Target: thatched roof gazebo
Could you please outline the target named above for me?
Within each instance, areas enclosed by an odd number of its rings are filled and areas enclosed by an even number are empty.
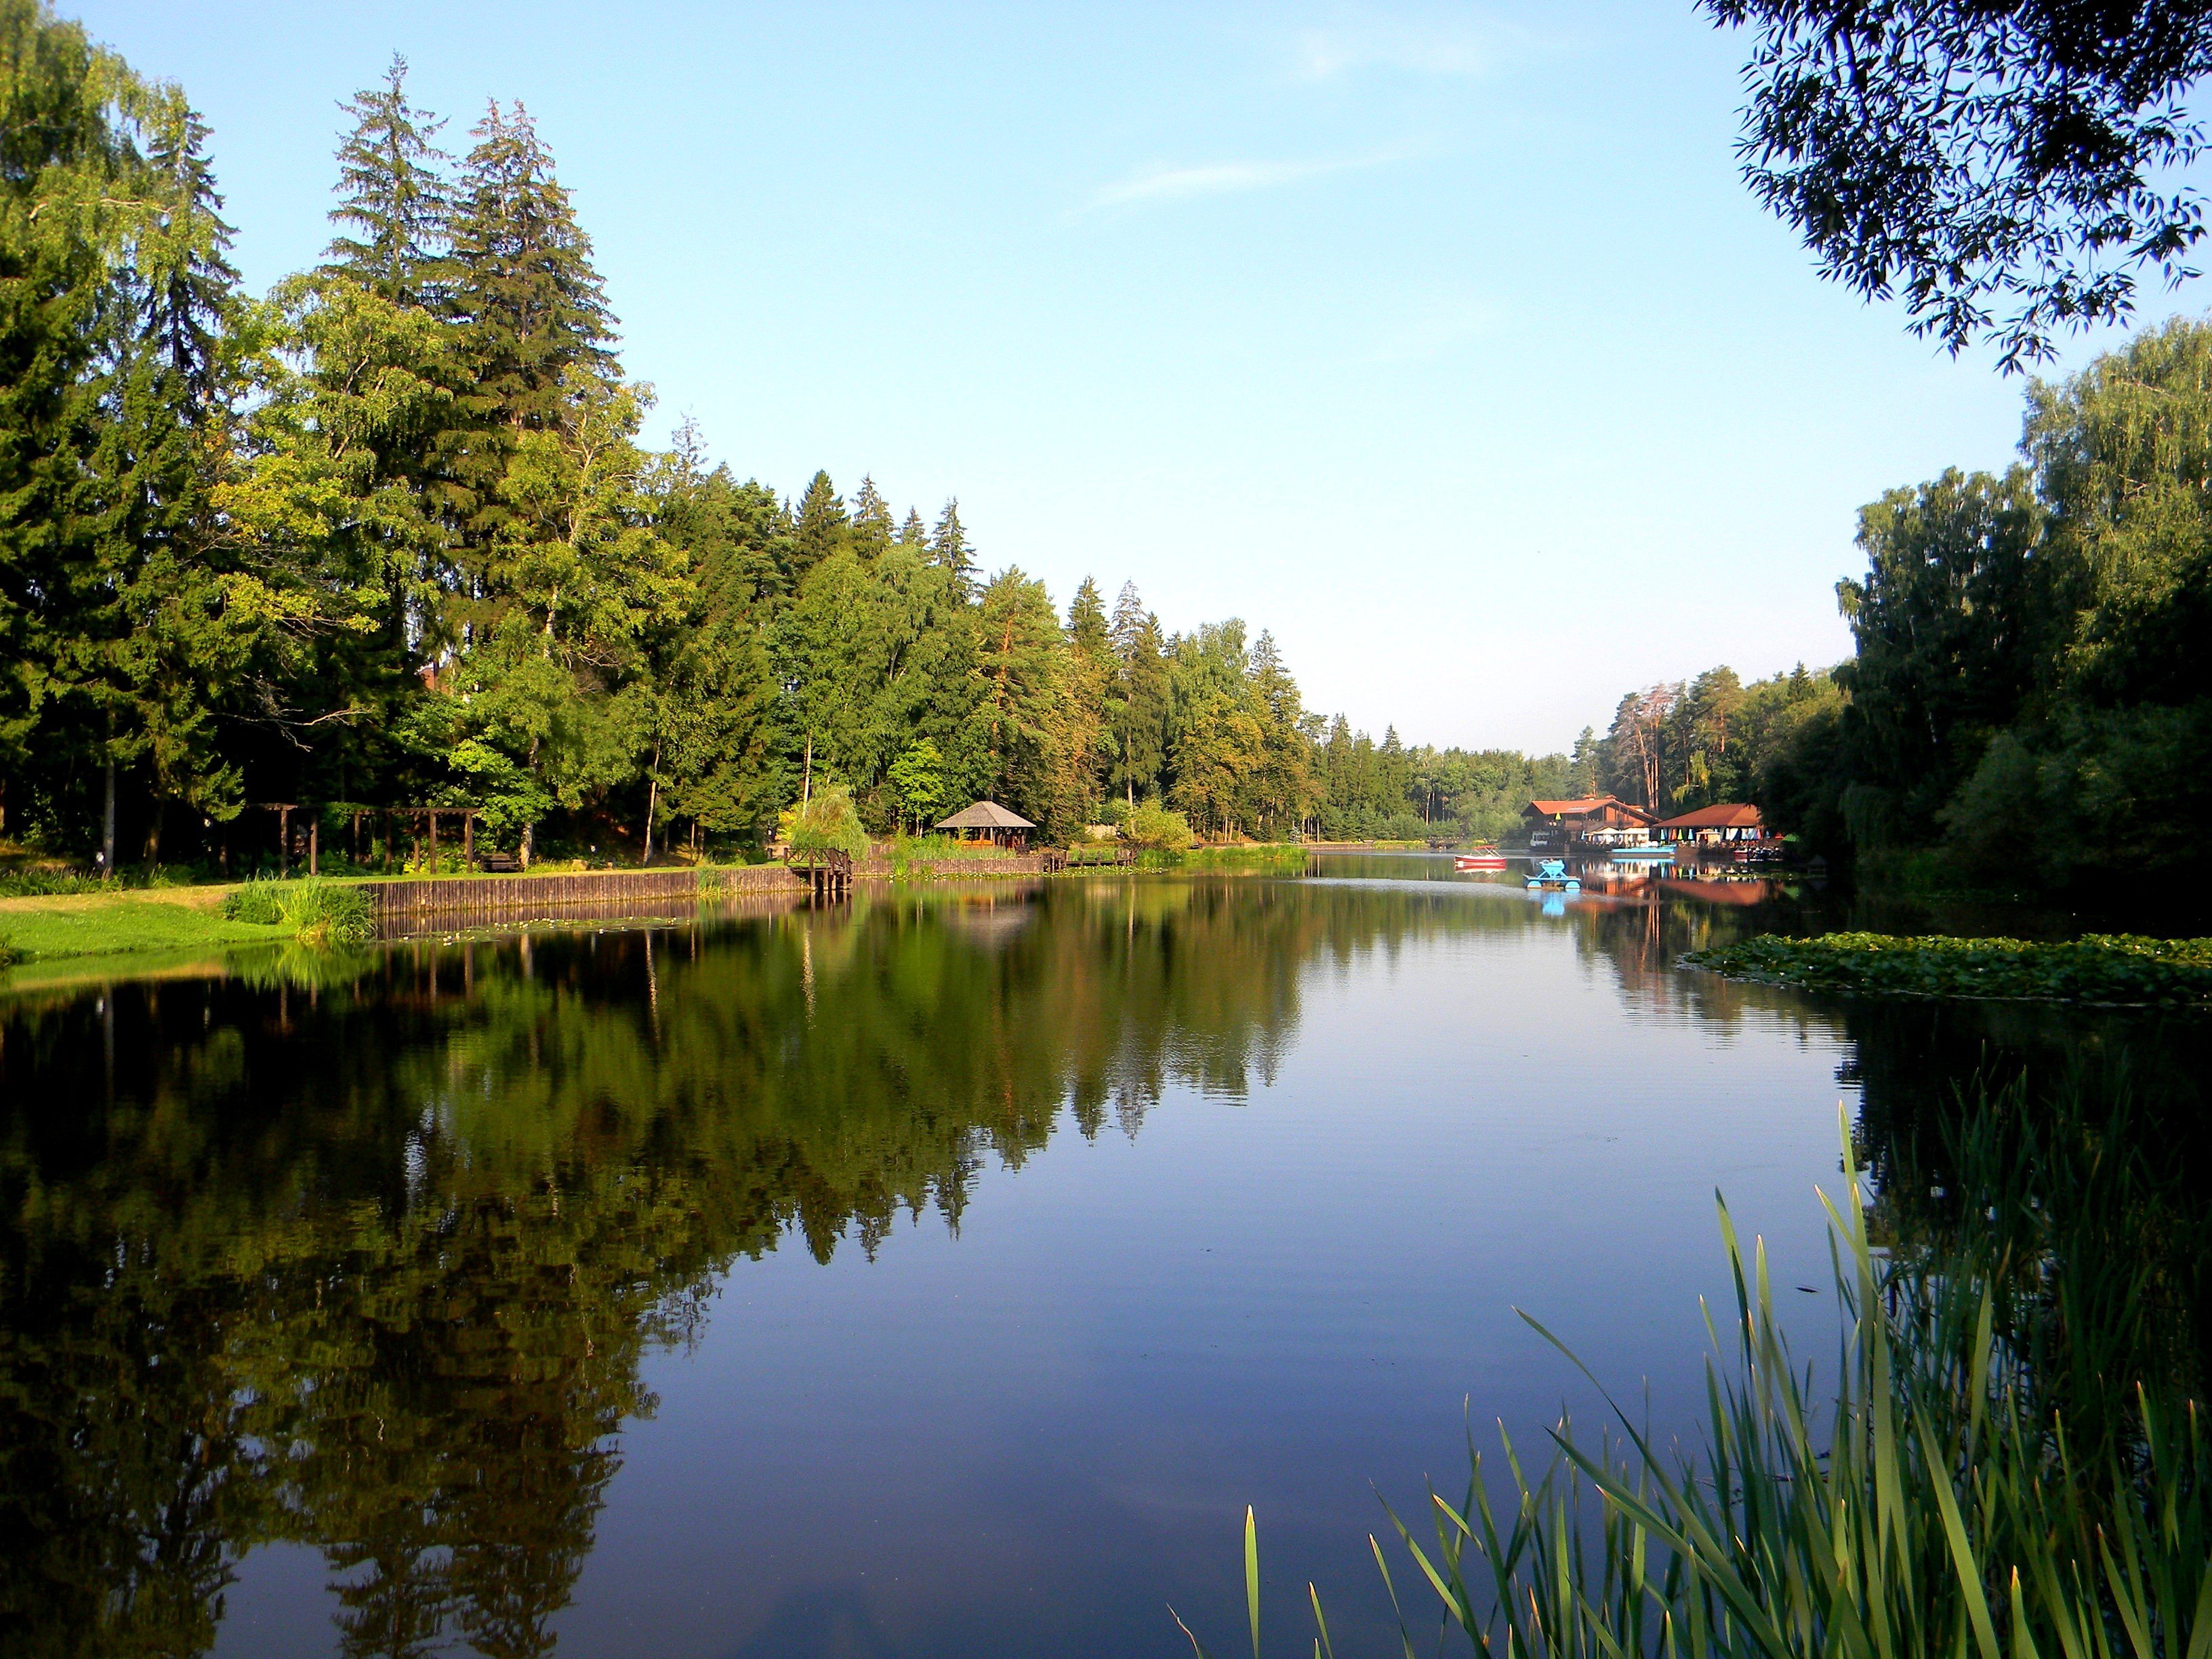
[[[1026,850],[1028,833],[1036,827],[1034,823],[994,802],[980,800],[940,821],[934,828],[957,835],[963,840],[989,840],[993,844],[1019,851]]]

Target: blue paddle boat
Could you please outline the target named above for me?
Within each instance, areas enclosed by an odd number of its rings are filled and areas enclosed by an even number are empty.
[[[1578,878],[1567,874],[1564,860],[1547,859],[1539,863],[1535,872],[1527,878],[1526,886],[1529,890],[1561,890],[1569,892],[1578,892],[1581,884]]]

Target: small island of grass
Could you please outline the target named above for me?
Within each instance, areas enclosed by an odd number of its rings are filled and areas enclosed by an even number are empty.
[[[1762,937],[1685,956],[1683,963],[1732,977],[1825,992],[1865,995],[2048,1000],[2113,1006],[2212,1006],[2212,939],[2163,939],[2135,935],[2094,934],[2062,942],[1840,933],[1812,938]]]

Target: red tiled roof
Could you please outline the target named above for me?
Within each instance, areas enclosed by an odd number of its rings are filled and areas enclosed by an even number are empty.
[[[1531,811],[1545,817],[1585,817],[1610,805],[1647,822],[1652,816],[1647,810],[1608,794],[1572,799],[1555,800],[1532,799],[1523,812],[1524,817]]]
[[[1763,817],[1756,805],[1741,802],[1711,805],[1662,822],[1653,827],[1660,829],[1764,828]]]

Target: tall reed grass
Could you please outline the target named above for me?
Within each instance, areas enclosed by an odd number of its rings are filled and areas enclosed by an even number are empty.
[[[363,943],[374,936],[374,920],[368,896],[360,887],[315,878],[287,882],[250,881],[225,895],[222,909],[226,919],[259,925],[288,927],[300,944],[312,945]]]
[[[1398,1579],[1436,1596],[1441,1637],[1498,1659],[2212,1659],[2212,1459],[2195,1393],[2195,1361],[2154,1316],[2182,1246],[2109,1256],[2107,1224],[2156,1195],[2160,1178],[2118,1148],[2130,1128],[2124,1097],[2084,1103],[2049,1127],[2021,1123],[2025,1094],[1981,1102],[1954,1140],[1961,1196],[1950,1227],[1905,1231],[1887,1253],[1874,1243],[1848,1133],[1841,1203],[1827,1200],[1843,1328],[1831,1388],[1793,1357],[1777,1317],[1763,1244],[1743,1250],[1723,1201],[1718,1223],[1735,1284],[1735,1317],[1707,1362],[1705,1421],[1690,1450],[1664,1450],[1623,1409],[1595,1443],[1561,1423],[1543,1474],[1532,1479],[1509,1437],[1496,1470],[1469,1444],[1469,1484],[1456,1500],[1431,1491],[1424,1517],[1389,1516],[1402,1553]],[[1257,1534],[1247,1512],[1246,1578],[1253,1653],[1261,1654]],[[1415,1642],[1383,1547],[1370,1540],[1409,1659]],[[1316,1656],[1334,1656],[1320,1597],[1309,1588]]]

